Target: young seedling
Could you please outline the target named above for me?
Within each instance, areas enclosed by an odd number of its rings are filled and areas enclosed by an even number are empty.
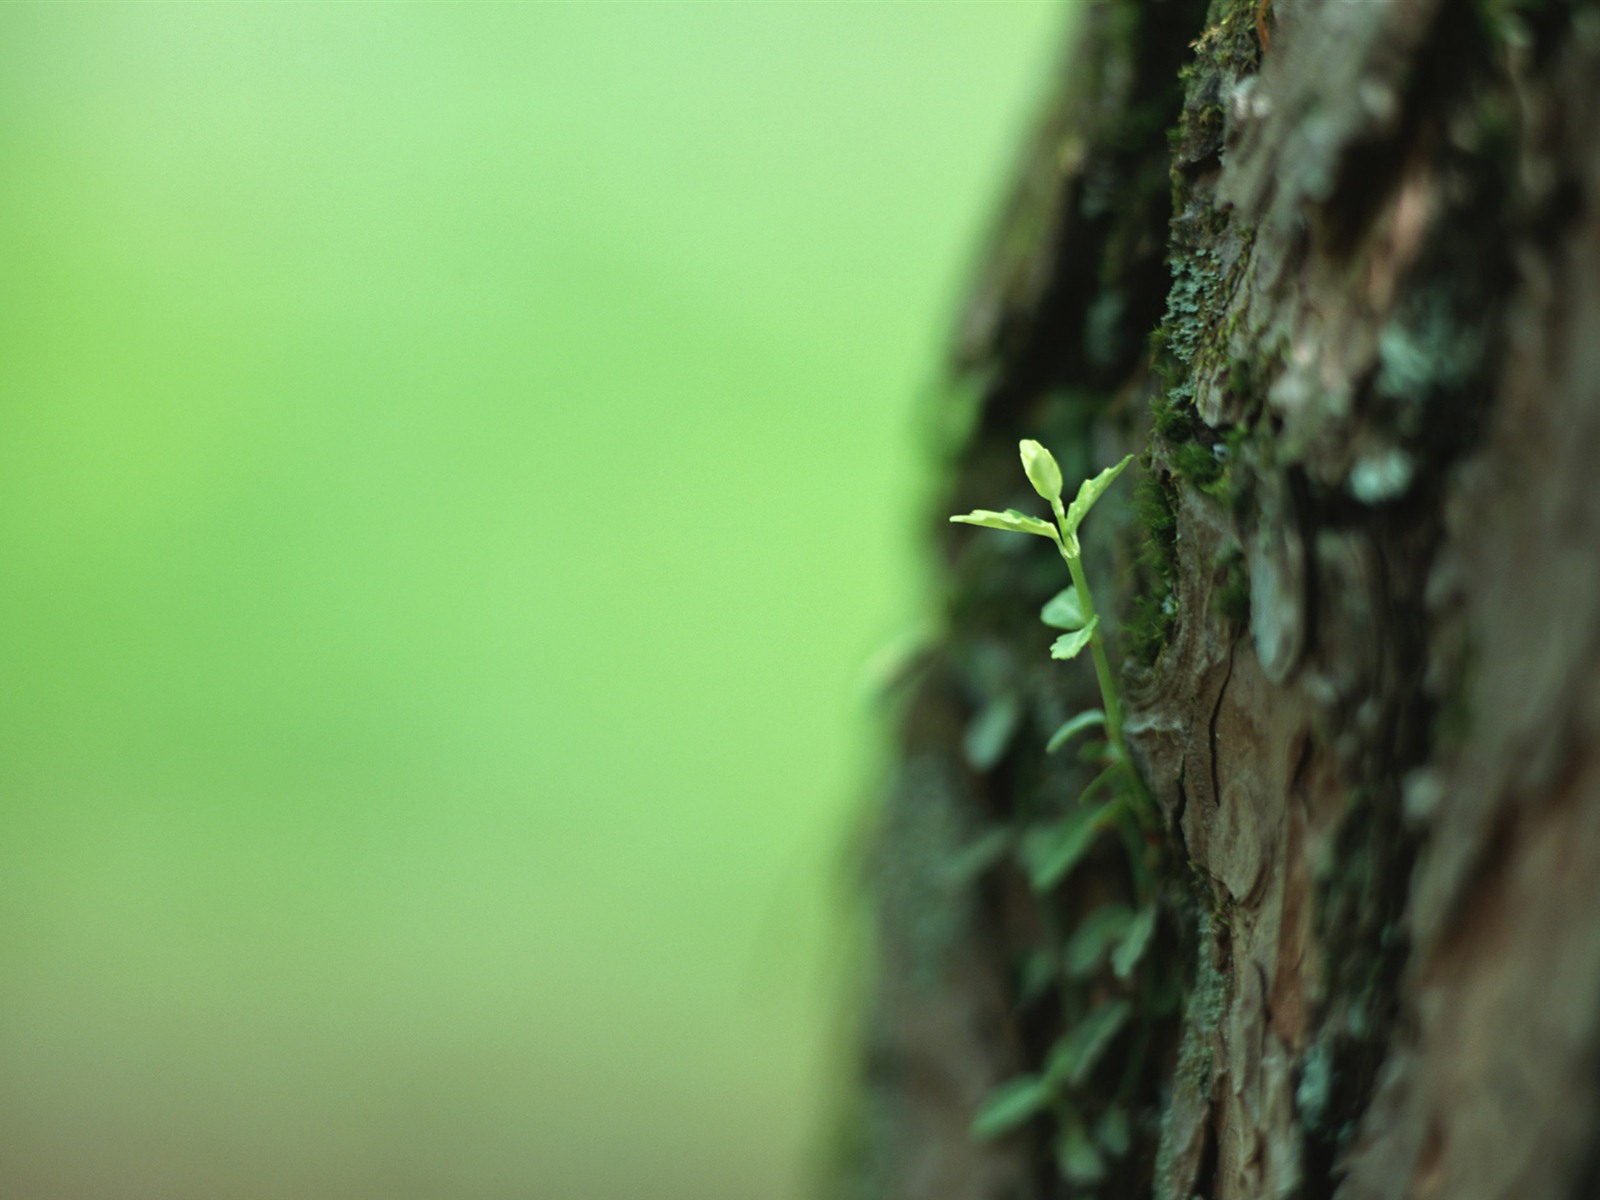
[[[1151,816],[1148,794],[1128,755],[1123,735],[1123,708],[1084,565],[1078,531],[1087,514],[1132,460],[1131,455],[1082,483],[1072,503],[1063,505],[1061,470],[1053,455],[1039,442],[1029,439],[1019,443],[1024,472],[1036,492],[1051,505],[1054,523],[1013,510],[1002,512],[979,510],[949,518],[953,522],[1049,538],[1065,561],[1072,583],[1046,605],[1040,616],[1044,623],[1064,631],[1050,649],[1053,659],[1070,660],[1089,648],[1093,661],[1103,707],[1076,715],[1059,729],[1046,747],[1051,753],[1078,733],[1102,725],[1121,796],[1140,824]]]
[[[1063,1032],[1039,1069],[1001,1083],[980,1103],[971,1128],[978,1139],[995,1139],[1044,1117],[1051,1120],[1059,1173],[1078,1190],[1092,1188],[1107,1177],[1107,1163],[1129,1152],[1131,1133],[1125,1103],[1142,1067],[1148,1015],[1161,967],[1147,955],[1158,917],[1156,885],[1147,863],[1146,833],[1155,824],[1153,803],[1127,751],[1123,730],[1124,712],[1084,563],[1078,532],[1087,514],[1131,461],[1131,456],[1082,483],[1070,505],[1063,502],[1060,465],[1038,441],[1020,442],[1021,461],[1030,484],[1051,507],[1053,522],[1016,511],[973,511],[950,521],[1049,538],[1065,562],[1072,583],[1043,607],[1040,620],[1061,632],[1050,649],[1053,659],[1068,660],[1091,651],[1102,707],[1077,714],[1057,729],[1045,748],[1050,753],[1089,729],[1103,730],[1105,741],[1095,755],[1104,765],[1070,809],[1018,830],[997,831],[975,844],[970,854],[982,867],[1011,852],[1044,902],[1043,917],[1055,946],[1036,959],[1046,972],[1055,971],[1063,1005]],[[1070,872],[1089,855],[1101,834],[1115,829],[1126,851],[1135,905],[1109,901],[1082,917],[1069,937],[1056,928],[1049,898]],[[1113,1042],[1134,1022],[1140,1023],[1115,1094],[1096,1096],[1090,1084]],[[1010,726],[1016,723],[1017,701],[1009,697]],[[1046,986],[1035,969],[1032,991]],[[994,722],[984,719],[974,726],[981,734]],[[969,761],[985,760],[969,748]],[[1141,1007],[1125,997],[1138,993]],[[1108,970],[1116,982],[1106,989]]]

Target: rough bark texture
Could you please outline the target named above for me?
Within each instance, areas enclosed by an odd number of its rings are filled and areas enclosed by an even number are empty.
[[[1094,768],[1043,751],[1051,730],[1094,697],[1087,664],[1051,662],[1037,610],[1064,581],[1043,540],[939,525],[945,625],[897,684],[902,753],[872,861],[880,938],[856,1181],[862,1195],[909,1200],[1099,1196],[1492,1200],[1600,1197],[1600,6],[1575,0],[1107,0],[1082,5],[1070,54],[956,338],[943,515],[976,507],[1038,509],[1015,460],[1018,437],[1039,437],[1079,476],[1137,451],[1142,479],[1110,495],[1085,530],[1130,702],[1129,736],[1165,822],[1160,933],[1138,974],[1062,968],[1061,946],[1097,912],[1130,899],[1124,850],[1110,839],[1061,885],[1039,895],[1011,852],[1029,825],[1067,808]],[[1117,996],[1135,1008],[1096,1067],[1057,1104],[998,1140],[971,1136],[973,1113],[998,1084],[1041,1069],[1054,1046]],[[1110,1120],[1127,1118],[1131,1144],[1121,1150]]]

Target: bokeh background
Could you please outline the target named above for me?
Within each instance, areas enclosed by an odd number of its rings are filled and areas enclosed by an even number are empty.
[[[842,864],[875,769],[862,663],[917,616],[918,398],[936,378],[942,334],[1069,17],[1054,4],[5,5],[0,16],[0,1193],[6,1200],[787,1198],[804,1195],[847,1059],[857,925],[850,920]]]

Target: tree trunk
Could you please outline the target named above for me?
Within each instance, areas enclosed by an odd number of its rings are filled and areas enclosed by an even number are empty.
[[[1587,1200],[1600,1192],[1600,5],[1565,0],[1106,0],[1079,8],[1072,49],[957,333],[952,387],[940,410],[946,487],[937,512],[942,626],[893,684],[901,749],[870,862],[878,923],[873,1007],[852,1177],[860,1195],[905,1200],[1057,1197]],[[1053,729],[1096,696],[1088,661],[1052,662],[1039,608],[1066,580],[1045,540],[943,524],[944,514],[1009,506],[1044,515],[1016,460],[1023,436],[1053,447],[1074,484],[1130,451],[1140,459],[1085,524],[1085,551],[1128,699],[1130,747],[1159,810],[1160,832],[1142,849],[1106,835],[1061,882],[1040,888],[1024,867],[1030,836],[1069,809],[1096,767],[1044,748]],[[1084,929],[1125,928],[1144,867],[1161,879],[1156,940],[1122,975]],[[1016,1078],[1048,1081],[1050,1099],[981,1138],[970,1129],[986,1097]],[[1082,1030],[1126,1000],[1092,1053]]]

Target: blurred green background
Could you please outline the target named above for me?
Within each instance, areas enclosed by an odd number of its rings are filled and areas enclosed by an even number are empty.
[[[0,18],[0,952],[0,1194],[5,1200],[798,1197],[849,1050],[840,1011],[852,950],[841,898],[843,846],[871,780],[873,728],[856,686],[863,660],[917,609],[911,501],[923,485],[912,410],[936,371],[944,325],[1055,52],[1063,12],[1052,4],[8,6]]]

